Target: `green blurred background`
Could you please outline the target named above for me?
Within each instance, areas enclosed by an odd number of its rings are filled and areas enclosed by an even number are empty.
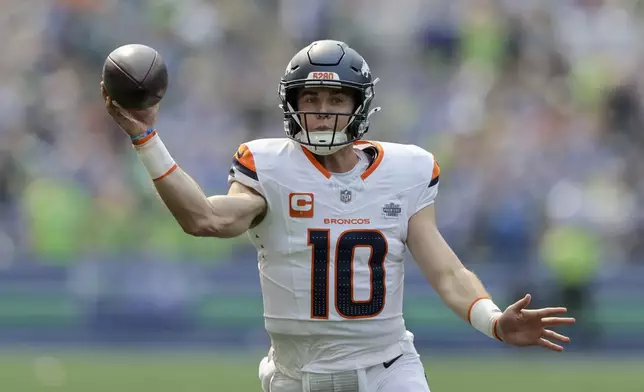
[[[170,392],[180,390],[189,392],[224,391],[261,391],[256,378],[257,363],[246,355],[230,354],[205,354],[178,352],[115,352],[99,353],[71,353],[56,355],[49,354],[29,355],[22,352],[16,356],[3,356],[0,360],[0,374],[3,380],[3,390],[29,392],[59,390],[74,392],[88,391],[105,392],[124,390]],[[453,391],[538,392],[545,391],[590,392],[611,390],[623,392],[641,392],[641,371],[643,362],[618,360],[612,361],[598,361],[586,358],[559,360],[551,358],[538,360],[530,356],[508,360],[483,356],[444,355],[424,361],[432,391]]]
[[[442,304],[409,260],[406,283],[405,318],[426,363],[432,391],[644,391],[644,215],[640,212],[644,194],[643,44],[644,1],[634,0],[211,0],[9,0],[1,3],[0,114],[0,392],[55,390],[66,391],[259,391],[256,365],[269,347],[263,324],[255,253],[244,236],[232,240],[198,239],[183,234],[159,200],[150,181],[125,137],[106,115],[98,87],[103,60],[116,46],[139,42],[159,49],[168,64],[171,85],[161,107],[158,129],[176,160],[211,194],[225,193],[230,157],[240,143],[258,137],[282,137],[282,115],[277,106],[276,86],[290,57],[313,39],[343,39],[367,58],[374,75],[380,77],[375,99],[382,108],[368,134],[370,139],[418,144],[434,153],[441,164],[441,187],[436,205],[441,231],[466,265],[477,272],[500,305],[506,305],[530,291],[536,306],[565,304],[580,323],[563,331],[574,339],[565,354],[555,355],[533,350],[511,350],[483,336],[458,319]]]

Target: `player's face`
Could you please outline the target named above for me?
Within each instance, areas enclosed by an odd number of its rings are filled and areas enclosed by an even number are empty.
[[[355,101],[353,96],[346,90],[326,87],[317,87],[315,88],[305,88],[299,93],[298,100],[298,110],[304,112],[320,112],[329,114],[312,114],[300,115],[300,119],[302,124],[309,132],[341,130],[345,128],[349,122],[351,117],[350,114],[355,110]],[[344,115],[333,115],[340,113]]]

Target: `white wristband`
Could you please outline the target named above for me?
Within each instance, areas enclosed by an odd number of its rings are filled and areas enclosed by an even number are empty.
[[[497,325],[498,319],[502,313],[498,306],[493,301],[488,298],[483,297],[481,298],[477,298],[470,306],[468,313],[468,321],[476,329],[490,337],[502,341],[500,337],[497,333]]]
[[[153,180],[154,181],[160,180],[173,172],[178,166],[172,157],[155,130],[147,136],[139,141],[134,142],[134,146],[138,153],[142,162]]]

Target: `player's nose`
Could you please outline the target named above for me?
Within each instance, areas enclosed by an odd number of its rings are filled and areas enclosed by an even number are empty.
[[[323,119],[330,118],[331,115],[329,111],[329,107],[327,105],[323,104],[322,104],[317,108],[317,112],[318,112],[316,116],[319,119]]]
[[[326,118],[330,117],[331,107],[329,103],[326,99],[321,99],[319,102],[317,110],[320,113],[325,113],[323,114],[318,114],[319,119],[320,118]]]

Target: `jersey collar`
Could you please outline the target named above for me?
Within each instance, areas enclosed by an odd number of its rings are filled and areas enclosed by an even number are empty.
[[[378,142],[370,141],[360,140],[353,143],[355,147],[366,152],[370,157],[374,156],[369,166],[361,176],[363,181],[367,179],[377,168],[381,164],[384,154],[384,149]],[[304,147],[300,145],[300,147],[307,158],[314,167],[328,179],[331,178],[331,173],[323,167],[321,163],[315,158],[314,154]]]

